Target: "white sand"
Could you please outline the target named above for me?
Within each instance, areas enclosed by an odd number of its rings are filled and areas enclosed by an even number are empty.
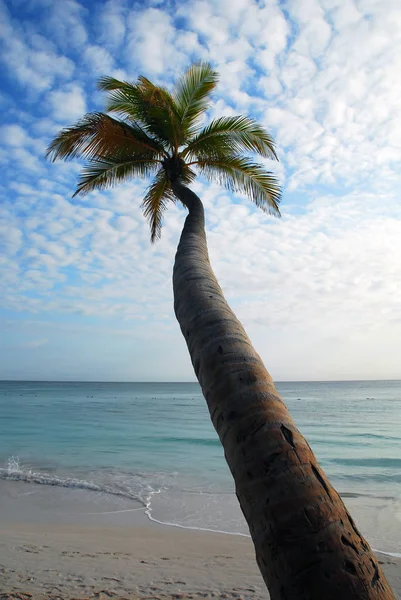
[[[172,597],[213,598],[269,598],[256,566],[250,541],[244,538],[184,531],[156,527],[116,528],[98,530],[92,527],[12,525],[0,531],[0,576],[3,581],[0,589],[10,592],[21,591],[30,593],[34,599],[63,598],[168,598]],[[14,597],[5,595],[0,598]]]
[[[69,513],[72,522],[66,522],[66,508],[54,505],[54,496],[60,501],[59,490],[39,492],[47,494],[43,512],[29,512],[34,504],[31,497],[34,488],[44,487],[1,481],[0,490],[0,600],[11,599],[55,600],[114,599],[228,598],[265,600],[269,597],[256,565],[252,543],[250,538],[179,529],[148,522],[143,510],[131,510],[113,515],[97,502],[97,511],[91,513],[93,521],[89,524],[82,524],[82,518],[89,519],[90,515],[81,512]],[[401,600],[401,560],[380,554],[379,559],[397,596]],[[44,523],[43,513],[50,517]],[[40,496],[40,505],[45,501]],[[68,504],[70,510],[71,497]]]

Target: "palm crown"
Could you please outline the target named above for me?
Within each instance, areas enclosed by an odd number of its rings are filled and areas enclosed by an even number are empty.
[[[244,116],[219,117],[202,128],[200,122],[209,105],[210,95],[218,82],[218,74],[207,62],[191,66],[178,81],[172,93],[162,87],[158,87],[142,76],[134,83],[123,82],[111,77],[102,77],[98,83],[99,89],[109,92],[106,111],[119,115],[118,120],[103,112],[88,113],[75,125],[61,131],[49,146],[46,156],[52,160],[83,157],[87,162],[81,174],[75,194],[85,194],[95,189],[103,189],[133,177],[154,177],[142,202],[143,211],[150,224],[152,242],[160,236],[163,213],[169,201],[176,201],[173,191],[174,179],[186,185],[196,177],[195,169],[211,181],[216,180],[232,191],[243,192],[263,210],[279,216],[280,189],[276,178],[262,166],[245,155],[250,152],[268,158],[277,159],[272,138],[256,121]]]

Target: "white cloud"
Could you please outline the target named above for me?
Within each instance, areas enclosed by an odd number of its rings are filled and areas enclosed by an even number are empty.
[[[93,70],[94,75],[98,75],[111,74],[114,68],[114,62],[113,58],[109,52],[104,48],[98,45],[87,45],[84,51],[84,60],[88,66],[92,73]]]
[[[17,173],[20,177],[21,169],[25,172],[32,174],[41,173],[44,169],[43,165],[39,159],[44,155],[46,146],[41,139],[33,138],[28,134],[26,127],[22,127],[17,124],[11,124],[0,127],[0,138],[7,150],[2,158],[2,162],[8,166],[9,175]],[[15,189],[15,185],[19,183],[11,180],[10,185],[10,189]]]
[[[73,0],[64,0],[61,2],[51,2],[48,8],[48,13],[45,18],[44,24],[49,34],[56,39],[58,44],[65,49],[73,47],[80,48],[84,45],[88,37],[84,21],[84,16],[87,11],[83,5]]]
[[[40,118],[34,121],[31,126],[32,131],[36,134],[46,136],[52,137],[59,131],[60,127],[59,123],[57,123],[51,119],[47,118],[40,119]]]
[[[29,135],[26,127],[23,127],[17,124],[8,124],[0,127],[0,133],[1,139],[4,145],[17,148],[22,147],[29,147],[38,154],[42,154],[44,151],[46,146],[42,140],[37,138],[33,138]]]
[[[5,125],[0,127],[0,138],[5,145],[10,146],[23,146],[29,142],[29,138],[25,130],[19,125],[14,124],[12,125]]]
[[[123,5],[117,0],[110,0],[103,5],[103,9],[97,12],[98,24],[100,32],[100,39],[103,44],[115,48],[122,45],[125,36],[126,26],[126,15]]]
[[[324,11],[318,0],[303,0],[302,4],[294,0],[290,0],[288,7],[290,12],[300,29],[295,42],[294,47],[297,51],[313,58],[319,58],[329,43],[332,33],[331,25],[326,20]]]
[[[30,94],[43,91],[50,88],[55,79],[69,79],[74,71],[74,64],[70,59],[58,53],[54,46],[39,35],[31,35],[22,29],[19,24],[13,22],[4,4],[0,4],[0,18],[2,22],[2,27],[0,33],[0,42],[2,46],[0,60],[6,65],[8,76],[16,80],[28,88]]]
[[[22,233],[18,228],[16,224],[11,224],[8,220],[2,219],[0,221],[0,244],[1,252],[5,255],[12,257],[18,252],[21,247],[22,243]]]
[[[330,19],[333,23],[336,30],[341,30],[345,27],[354,25],[363,18],[363,14],[357,7],[353,0],[350,0],[346,3],[340,2],[322,2],[329,10]]]
[[[274,71],[263,79],[263,88],[268,94],[270,85],[278,94],[275,105],[268,109],[266,123],[275,128],[277,141],[285,148],[287,161],[297,170],[292,178],[291,188],[319,181],[325,183],[341,180],[355,184],[363,174],[366,181],[375,177],[377,158],[381,148],[386,151],[382,159],[388,166],[400,159],[399,144],[401,129],[401,111],[396,99],[400,91],[394,75],[398,68],[398,59],[394,49],[394,37],[389,45],[392,26],[380,19],[349,19],[349,24],[332,36],[320,63],[314,63],[312,50],[304,46],[301,55],[299,41],[302,36],[302,28],[285,60],[275,66]],[[296,2],[291,8],[299,18],[306,19]],[[325,18],[330,22],[330,14]]]
[[[8,158],[11,164],[15,161],[19,163],[18,171],[22,168],[28,172],[35,174],[43,173],[44,170],[43,165],[36,155],[30,151],[24,148],[20,147],[19,148],[15,148],[9,153]],[[15,164],[13,169],[15,171]]]
[[[8,42],[6,51],[3,54],[3,60],[6,64],[10,73],[21,83],[32,89],[30,90],[41,92],[50,88],[54,81],[58,77],[68,79],[72,76],[73,68],[71,61],[65,57],[49,54],[31,52],[30,47],[16,39]]]
[[[358,364],[362,374],[362,363],[381,351],[379,346],[360,348],[366,338],[382,340],[382,332],[401,325],[397,291],[401,284],[399,243],[401,225],[391,217],[397,209],[397,199],[387,196],[353,194],[345,197],[320,197],[315,199],[303,215],[286,215],[279,221],[264,216],[249,205],[232,205],[228,196],[219,186],[207,186],[198,183],[195,187],[204,200],[207,212],[209,245],[212,264],[228,298],[254,339],[258,349],[276,371],[283,374],[283,352],[271,362],[267,354],[271,343],[263,340],[262,333],[280,331],[284,353],[294,331],[298,333],[297,350],[302,335],[314,340],[316,347],[335,350],[342,342],[359,351]],[[144,318],[150,327],[160,321],[174,330],[171,299],[171,272],[175,249],[185,212],[172,206],[166,218],[162,241],[155,247],[150,247],[148,230],[139,209],[140,200],[132,185],[125,190],[110,192],[107,205],[130,211],[115,218],[113,211],[87,207],[73,207],[61,200],[49,206],[40,220],[23,222],[28,236],[24,246],[29,265],[20,284],[13,280],[15,288],[6,290],[5,299],[12,305],[36,312],[45,310],[111,317],[133,321]],[[48,294],[55,282],[62,283],[64,269],[68,266],[73,267],[80,284],[65,283]],[[290,363],[300,377],[301,367],[309,369],[305,376],[313,376],[311,365]],[[34,289],[40,298],[24,297],[25,292]],[[311,359],[314,349],[308,346],[307,357]],[[121,192],[125,200],[117,202]]]
[[[399,162],[401,158],[401,78],[401,12],[396,2],[368,0],[306,0],[262,3],[251,0],[190,0],[175,7],[154,1],[145,7],[114,1],[102,5],[91,20],[82,5],[72,0],[49,6],[45,22],[20,25],[4,14],[2,58],[16,81],[30,91],[4,100],[9,120],[1,130],[0,157],[7,175],[0,191],[3,211],[0,293],[4,306],[13,310],[115,318],[136,330],[143,322],[150,339],[158,336],[163,352],[169,353],[154,324],[162,329],[170,343],[182,344],[172,312],[171,269],[185,212],[173,205],[166,215],[162,241],[151,248],[148,229],[139,208],[145,185],[135,181],[121,188],[69,202],[80,166],[78,162],[50,165],[41,162],[44,149],[53,134],[99,105],[90,76],[108,73],[131,79],[142,73],[166,85],[194,59],[210,59],[222,75],[207,118],[245,112],[261,120],[276,138],[281,164],[264,164],[279,174],[285,185],[281,222],[267,218],[238,196],[234,205],[231,195],[217,185],[193,184],[205,201],[211,260],[227,296],[268,363],[279,376],[302,377],[351,376],[400,374],[392,357],[400,354],[401,315],[397,302],[400,256]],[[39,103],[34,93],[47,91]]]
[[[185,65],[189,58],[184,50],[178,51],[174,44],[177,34],[172,19],[169,14],[161,9],[149,8],[140,12],[132,10],[128,19],[129,32],[127,36],[127,43],[125,55],[128,64],[135,64],[149,74],[160,74],[177,69]]]
[[[63,87],[50,92],[48,96],[48,103],[52,112],[52,116],[56,121],[65,122],[69,122],[74,121],[82,117],[86,111],[86,100],[84,91],[78,84],[68,84]]]

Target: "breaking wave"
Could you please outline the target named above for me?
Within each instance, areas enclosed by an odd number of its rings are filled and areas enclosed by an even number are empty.
[[[23,482],[33,484],[83,490],[111,495],[136,501],[142,504],[145,509],[149,507],[150,499],[153,494],[160,492],[160,488],[153,487],[146,480],[146,476],[140,474],[130,475],[124,474],[124,481],[121,481],[123,475],[113,477],[113,481],[110,484],[105,481],[98,482],[85,480],[74,477],[63,477],[53,474],[41,472],[36,472],[32,469],[21,465],[20,459],[16,456],[12,456],[6,462],[5,467],[0,468],[0,480],[6,480]]]

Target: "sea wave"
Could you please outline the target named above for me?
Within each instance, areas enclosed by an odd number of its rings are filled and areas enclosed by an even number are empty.
[[[368,433],[364,432],[362,433],[353,433],[353,437],[363,438],[380,439],[392,441],[400,441],[401,437],[397,436],[388,435],[386,431],[385,435],[373,433]]]
[[[177,473],[162,473],[92,472],[75,476],[45,472],[38,467],[34,469],[22,464],[18,456],[12,456],[6,462],[4,467],[0,469],[0,480],[15,481],[37,485],[72,489],[109,495],[138,502],[147,517],[156,523],[182,529],[195,530],[250,537],[243,527],[238,529],[239,510],[232,491],[225,490],[201,489],[197,486],[188,485],[188,481],[179,477]],[[376,500],[385,500],[393,507],[398,498],[390,495],[373,494],[350,491],[340,493],[344,499],[364,497]],[[394,556],[399,554],[381,549],[380,548],[380,552]],[[223,513],[226,518],[228,513],[232,520],[221,519]],[[202,505],[198,504],[201,497],[206,498]],[[139,509],[128,508],[126,512]],[[125,510],[116,510],[111,512],[125,512]],[[396,546],[390,550],[398,550],[398,544]],[[211,515],[216,510],[216,516]]]
[[[33,471],[31,468],[23,466],[18,456],[12,456],[7,460],[4,468],[0,468],[0,480],[5,480],[18,481],[33,484],[83,490],[111,495],[136,501],[142,504],[144,508],[148,508],[151,496],[155,493],[159,493],[160,489],[153,487],[139,474],[131,477],[130,485],[123,485],[117,481],[113,484],[85,480],[74,477],[63,477],[53,474]]]
[[[395,468],[397,469],[401,467],[401,458],[389,457],[366,457],[360,458],[354,457],[350,458],[346,457],[339,458],[332,458],[330,462],[343,466],[375,467],[384,468]]]
[[[212,439],[191,437],[171,436],[165,436],[163,437],[157,437],[159,438],[152,443],[162,444],[183,444],[209,446],[220,448],[221,444],[219,439]]]
[[[100,483],[74,477],[62,477],[57,475],[35,471],[28,467],[22,465],[18,456],[12,456],[6,462],[6,466],[0,469],[0,480],[5,480],[47,486],[74,489],[111,495],[136,501],[141,504],[148,519],[156,523],[177,528],[249,537],[249,535],[241,532],[228,531],[217,527],[206,527],[194,524],[188,525],[181,522],[178,513],[176,522],[156,517],[153,512],[152,497],[167,490],[145,482],[146,476],[139,474],[116,473],[112,475],[113,480],[112,484]],[[211,492],[202,492],[194,490],[180,490],[186,493],[191,492],[195,494],[216,495]],[[125,512],[137,509],[109,511],[106,513]],[[137,486],[138,490],[132,491],[133,485]],[[171,473],[169,477],[176,475],[178,473]],[[171,500],[171,495],[168,495],[167,501]],[[166,474],[159,473],[159,478]],[[97,512],[95,514],[107,514]]]

